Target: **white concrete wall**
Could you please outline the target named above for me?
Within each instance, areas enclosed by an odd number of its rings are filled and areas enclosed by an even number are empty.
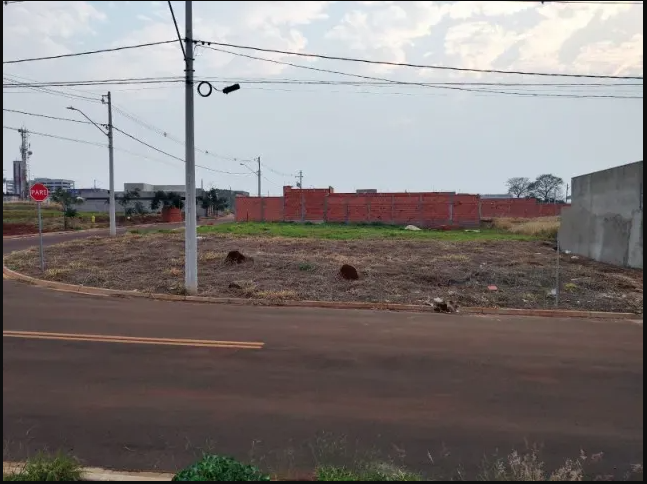
[[[572,183],[572,206],[563,211],[559,238],[562,249],[603,262],[626,267],[643,268],[643,208],[642,204],[643,178],[643,161],[573,178]]]

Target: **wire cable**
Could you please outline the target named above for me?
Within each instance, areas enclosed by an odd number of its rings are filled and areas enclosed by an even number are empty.
[[[177,156],[173,155],[150,144],[118,128],[113,125],[113,129],[151,149],[167,156],[185,163],[184,159]],[[220,170],[215,169],[205,166],[196,164],[196,167],[200,167],[204,169],[218,173],[232,175],[248,175],[245,173],[241,173],[231,172]]]
[[[70,122],[81,124],[92,124],[88,121],[75,119],[69,118],[59,117],[41,114],[22,111],[13,109],[3,108],[3,111],[31,116],[44,118],[54,120]]]
[[[513,95],[523,97],[555,97],[578,98],[609,98],[632,99],[643,99],[637,96],[589,95],[549,94],[544,94],[483,89],[470,88],[454,86],[433,86],[423,83],[416,82],[398,81],[390,79],[332,70],[328,69],[324,69],[296,64],[289,62],[270,59],[240,53],[205,45],[204,47],[212,50],[246,58],[303,69],[314,71],[353,77],[369,80],[378,81],[401,85],[411,85],[441,89],[475,92],[487,94],[492,94]]]
[[[186,52],[183,44],[183,40],[181,35],[177,21],[172,4],[173,3],[169,0],[167,1],[168,5],[172,18],[174,24],[178,39],[183,55],[184,60],[186,61]]]
[[[172,40],[153,42],[109,48],[87,51],[73,53],[39,57],[18,59],[7,61],[3,61],[3,65],[8,64],[14,64],[47,60],[51,60],[75,57],[104,53],[121,51],[125,50],[136,49],[167,44],[176,42],[176,39]]]
[[[295,56],[301,57],[340,61],[397,67],[402,67],[463,72],[515,75],[556,77],[610,79],[642,80],[643,76],[622,76],[600,75],[581,74],[533,72],[509,70],[467,68],[433,65],[427,65],[386,61],[375,61],[367,59],[336,56],[321,54],[297,52],[265,48],[253,46],[209,41],[194,40],[194,44],[199,44],[205,46],[216,46],[261,52]]]
[[[28,83],[22,83],[23,87],[34,90],[34,91],[52,95],[62,96],[68,99],[88,101],[98,103],[102,101],[98,98],[94,98],[82,95],[72,93],[61,90],[51,89],[39,87],[33,87]],[[6,79],[15,82],[23,82],[21,81],[16,81],[16,79],[22,79],[30,81],[34,81],[33,79],[12,75],[4,74],[2,79]]]
[[[44,137],[82,144],[100,147],[103,148],[108,148],[108,145],[104,143],[96,142],[75,138],[71,138],[63,136],[29,130],[29,134],[32,135]],[[169,161],[151,157],[127,150],[122,148],[114,147],[115,151],[121,152],[144,159],[161,163],[173,166],[177,166],[170,163]],[[214,171],[219,173],[223,173],[208,167],[196,164],[196,168],[201,168],[210,171]],[[15,131],[19,131],[19,128],[3,125],[3,129]],[[169,155],[174,158],[179,159],[179,158]],[[180,159],[183,162],[185,161]]]
[[[120,107],[113,104],[113,109],[125,117],[145,128],[185,147],[184,141],[174,136],[168,132],[145,121]],[[205,149],[201,149],[196,147],[196,151],[202,154],[215,158],[230,161],[240,162],[239,161],[251,162],[251,159],[231,157],[217,154]]]
[[[184,78],[177,76],[161,77],[122,78],[69,81],[50,81],[34,82],[30,84],[16,82],[9,84],[3,84],[3,87],[61,87],[132,84],[149,83],[173,83],[184,82]],[[525,83],[454,81],[450,82],[445,81],[439,82],[417,83],[413,85],[436,86],[450,85],[465,86],[527,87],[610,87],[633,86],[643,86],[643,82],[610,82],[548,83]],[[258,78],[236,79],[217,77],[205,77],[201,79],[213,82],[241,82],[245,84],[271,84],[322,85],[379,86],[391,86],[394,84],[378,81],[349,81],[335,80],[268,78]]]

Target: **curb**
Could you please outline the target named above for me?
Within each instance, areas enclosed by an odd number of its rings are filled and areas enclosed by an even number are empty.
[[[163,473],[141,472],[126,472],[114,471],[93,467],[83,467],[81,471],[83,481],[151,481],[171,481],[174,474]],[[3,474],[19,473],[24,468],[25,464],[23,463],[3,462]]]
[[[151,300],[235,305],[310,308],[330,309],[385,310],[404,312],[412,312],[435,313],[431,306],[387,303],[347,302],[319,301],[293,301],[289,300],[277,302],[239,298],[200,296],[188,296],[102,288],[76,285],[40,279],[13,271],[3,264],[3,276],[28,283],[37,286],[64,292],[69,292],[93,296],[146,298]],[[642,319],[642,315],[631,313],[619,313],[575,310],[525,309],[475,307],[462,308],[459,314],[505,316],[525,316],[563,318],[578,318],[612,320],[631,320]]]
[[[43,237],[59,235],[76,234],[83,234],[104,231],[109,229],[109,227],[103,227],[101,228],[96,228],[81,230],[74,230],[51,232],[43,232]],[[122,229],[127,229],[125,230],[143,228],[154,226],[162,226],[167,223],[159,222],[158,223],[133,225],[129,226],[123,226],[117,227],[117,230]],[[38,237],[38,232],[33,234],[27,234],[8,236],[3,236],[3,240],[16,240],[35,237]],[[174,222],[169,224],[175,224]]]

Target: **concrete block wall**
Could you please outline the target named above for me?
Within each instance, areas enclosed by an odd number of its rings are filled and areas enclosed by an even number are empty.
[[[479,225],[482,218],[493,217],[535,217],[559,214],[563,205],[541,204],[533,200],[518,199],[490,200],[485,205],[478,195],[458,194],[450,192],[398,193],[336,193],[331,189],[295,189],[291,187],[284,187],[284,197],[236,197],[236,221],[301,221],[343,223],[366,223],[379,222],[387,224],[405,225],[412,224],[424,227],[456,226],[461,227],[474,227]]]
[[[624,267],[643,268],[643,161],[633,163],[573,178],[572,183],[572,206],[563,212],[559,236],[560,246],[565,250],[603,262]]]

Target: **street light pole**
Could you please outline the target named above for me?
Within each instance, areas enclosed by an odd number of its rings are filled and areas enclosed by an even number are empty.
[[[108,92],[107,97],[108,101],[109,117],[107,131],[105,130],[82,111],[72,106],[67,107],[67,109],[78,112],[105,135],[108,137],[109,159],[109,212],[110,228],[109,230],[110,236],[116,236],[116,209],[114,185],[114,148],[113,137],[112,114],[111,93]],[[102,101],[103,103],[106,96],[102,96]]]
[[[186,148],[185,195],[185,289],[188,294],[196,294],[198,289],[197,244],[197,223],[195,159],[194,95],[193,88],[194,81],[193,60],[194,51],[193,36],[193,24],[192,1],[188,0],[185,3],[185,115],[185,144]]]

